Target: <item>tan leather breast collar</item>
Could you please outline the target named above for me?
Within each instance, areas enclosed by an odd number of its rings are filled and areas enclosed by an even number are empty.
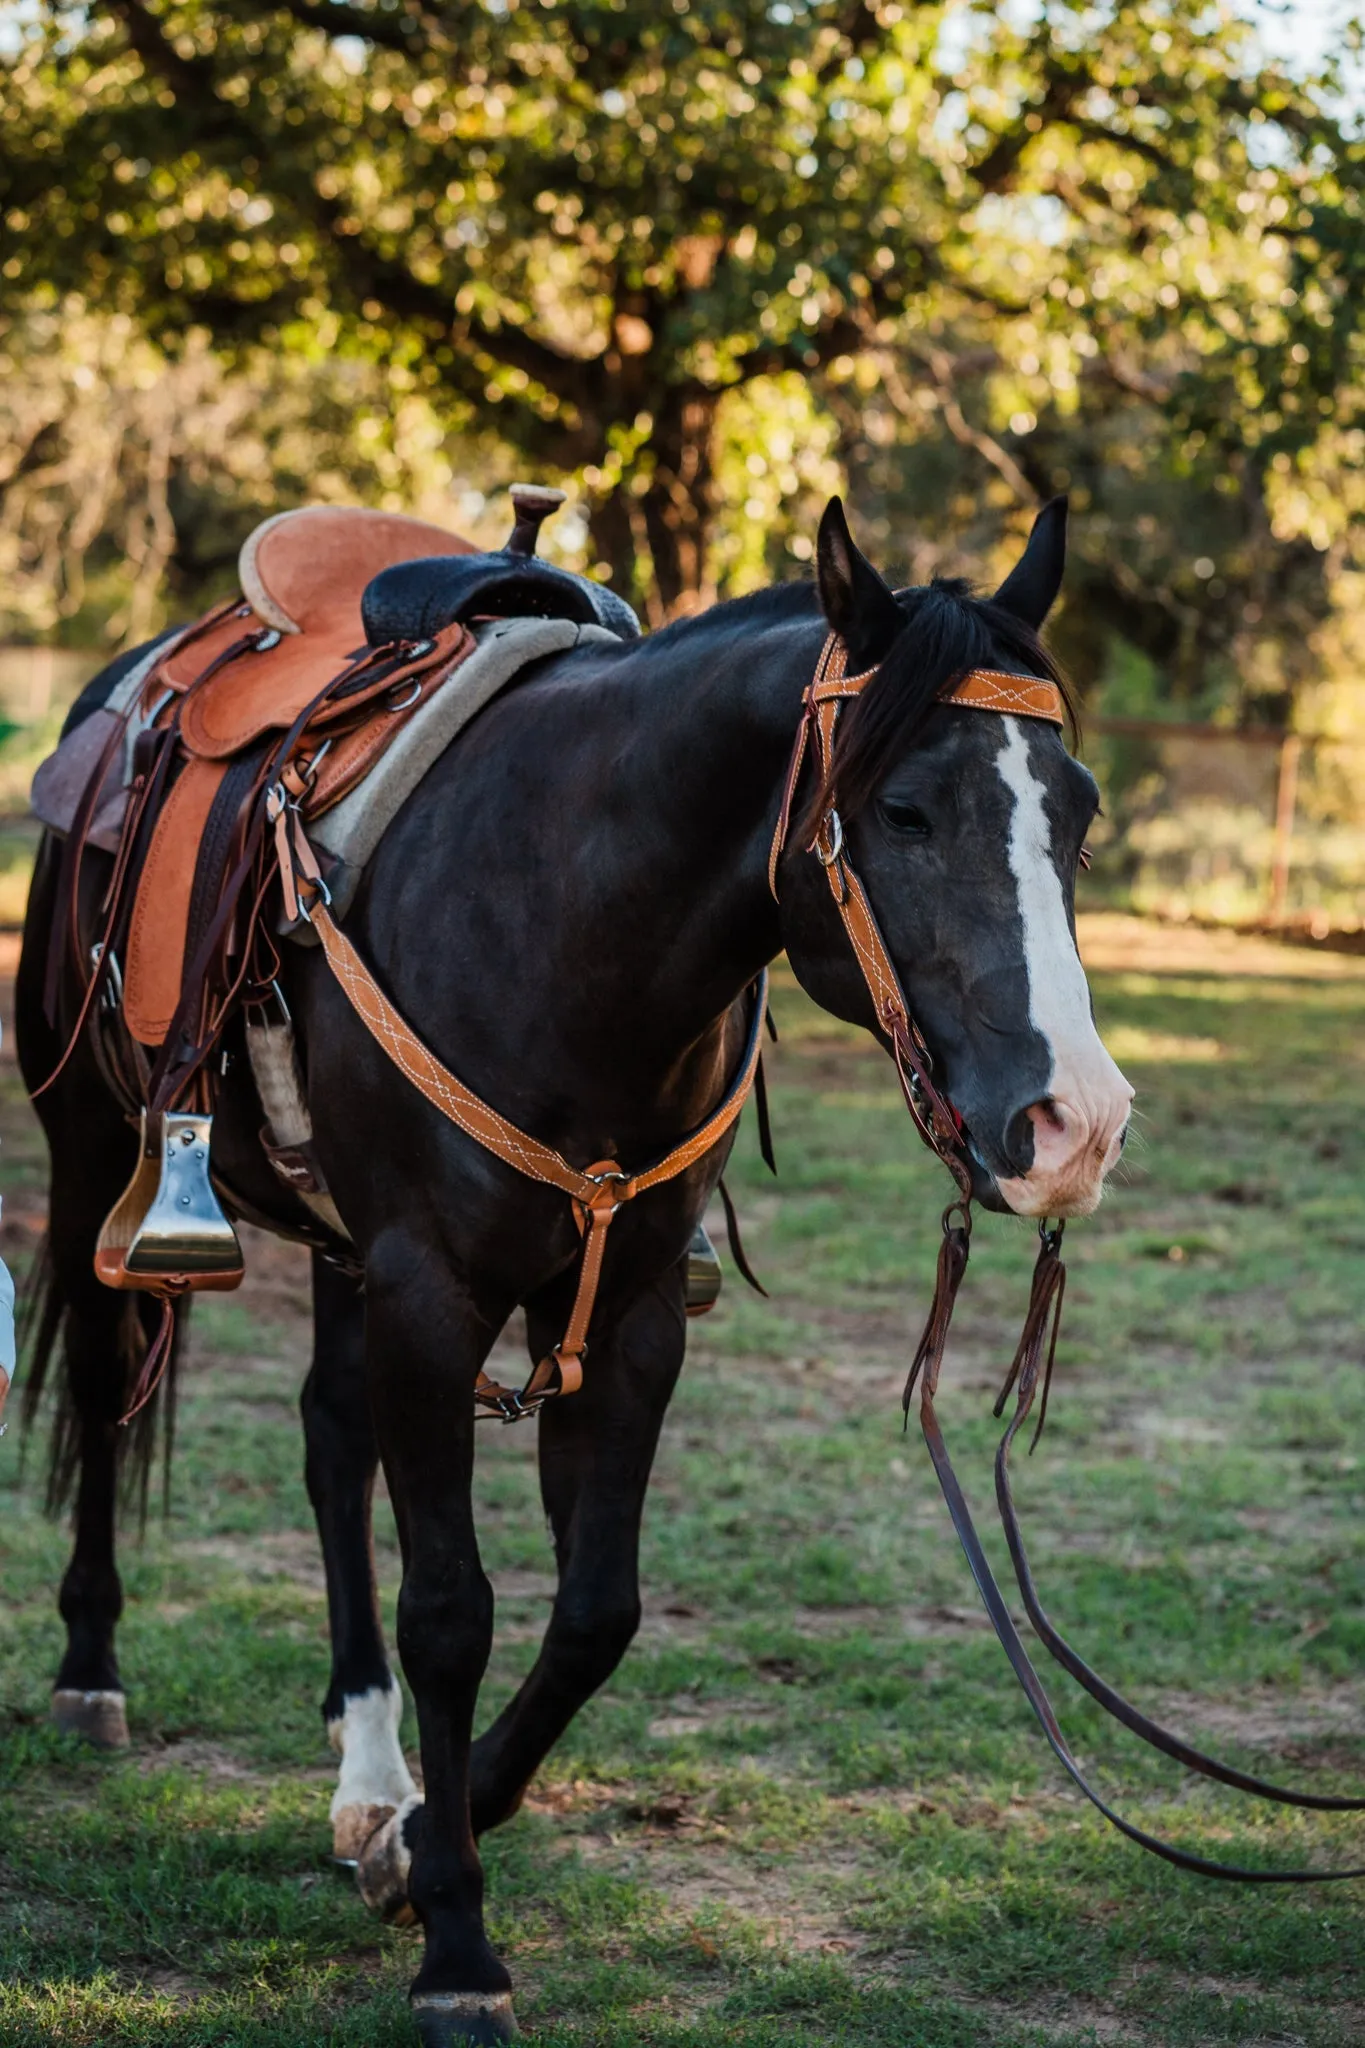
[[[736,1121],[755,1082],[767,999],[766,970],[756,983],[748,1042],[739,1070],[711,1117],[654,1164],[632,1174],[610,1159],[580,1171],[556,1151],[518,1129],[470,1090],[427,1048],[386,996],[352,944],[331,918],[329,893],[301,823],[300,794],[281,784],[268,796],[267,813],[274,830],[286,915],[305,917],[318,933],[327,963],[358,1016],[395,1065],[447,1117],[515,1170],[566,1193],[585,1239],[575,1300],[564,1338],[537,1365],[521,1390],[507,1389],[481,1373],[474,1396],[483,1412],[510,1422],[535,1411],[548,1397],[575,1392],[582,1382],[587,1333],[599,1283],[608,1227],[620,1208],[646,1190],[678,1177],[705,1156]],[[962,1152],[960,1119],[934,1086],[930,1056],[913,1020],[861,883],[846,859],[837,811],[828,813],[811,847],[823,864],[880,1023],[891,1039],[908,1107],[921,1135],[953,1173],[964,1202],[970,1198],[970,1172]],[[844,642],[830,634],[805,698],[770,855],[769,878],[775,896],[777,868],[789,829],[792,803],[812,733],[822,777],[828,772],[839,709],[876,671],[848,678]],[[1046,680],[974,670],[945,702],[1062,722],[1061,694]]]
[[[753,986],[751,1026],[740,1066],[718,1106],[704,1122],[653,1164],[631,1173],[609,1158],[580,1171],[550,1147],[519,1129],[469,1089],[424,1045],[381,989],[355,948],[331,918],[327,888],[301,825],[298,805],[277,789],[267,806],[274,826],[286,912],[303,916],[317,930],[326,960],[356,1014],[397,1067],[435,1107],[492,1153],[527,1177],[559,1189],[569,1197],[584,1242],[577,1290],[565,1336],[536,1366],[520,1390],[505,1387],[480,1372],[474,1397],[482,1413],[510,1423],[534,1412],[548,1397],[576,1392],[582,1383],[587,1335],[602,1269],[608,1228],[618,1210],[641,1193],[678,1177],[704,1157],[737,1120],[755,1082],[767,1005],[766,969]]]
[[[924,1142],[950,1170],[964,1202],[970,1200],[971,1170],[964,1155],[961,1117],[933,1083],[931,1057],[916,1025],[864,889],[849,859],[837,809],[826,812],[808,849],[822,864],[881,1029],[890,1039],[907,1107]],[[768,883],[775,899],[779,866],[790,832],[792,811],[808,748],[813,746],[821,784],[826,783],[833,759],[835,734],[843,703],[858,696],[878,670],[847,676],[847,649],[840,635],[831,633],[824,643],[812,682],[805,691],[803,716],[793,748],[769,856]],[[947,706],[1035,718],[1062,726],[1066,709],[1057,686],[1048,679],[1016,676],[989,670],[973,670],[940,699]]]

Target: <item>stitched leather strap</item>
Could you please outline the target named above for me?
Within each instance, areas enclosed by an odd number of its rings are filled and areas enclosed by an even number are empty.
[[[524,1175],[560,1189],[571,1198],[585,1239],[575,1300],[564,1338],[536,1367],[521,1390],[511,1390],[480,1374],[474,1397],[484,1411],[510,1422],[534,1411],[546,1398],[578,1390],[610,1222],[621,1206],[651,1188],[678,1177],[710,1152],[739,1116],[753,1086],[759,1062],[767,1003],[766,970],[755,985],[749,1036],[738,1073],[711,1115],[659,1160],[631,1175],[611,1159],[579,1171],[555,1150],[521,1130],[475,1094],[428,1049],[384,993],[354,946],[332,920],[319,864],[300,822],[297,806],[274,791],[266,808],[273,828],[286,910],[306,917],[319,936],[324,956],[353,1009],[395,1065],[436,1108],[485,1148]]]
[[[822,863],[852,951],[868,988],[878,1025],[890,1039],[906,1104],[921,1137],[949,1169],[964,1199],[970,1199],[971,1173],[962,1153],[960,1119],[934,1083],[932,1061],[914,1020],[865,891],[844,850],[843,828],[837,812],[832,810],[822,819],[809,849]],[[794,747],[769,858],[769,883],[775,897],[777,870],[790,828],[791,811],[808,744],[813,743],[822,784],[832,763],[839,714],[844,702],[858,695],[876,670],[847,676],[845,645],[837,635],[830,635],[824,644],[813,680],[805,695],[805,711]],[[979,671],[964,680],[967,685],[987,674]]]

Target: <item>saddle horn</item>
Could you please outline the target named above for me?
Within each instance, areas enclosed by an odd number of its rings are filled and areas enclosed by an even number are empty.
[[[517,482],[510,491],[515,517],[514,529],[503,550],[506,554],[526,558],[535,556],[540,528],[544,521],[566,502],[567,493],[561,489]]]
[[[377,647],[394,641],[429,638],[455,622],[469,623],[482,618],[533,617],[558,618],[603,627],[625,641],[640,637],[640,622],[631,607],[605,586],[539,559],[535,552],[542,523],[566,500],[566,493],[554,487],[520,483],[511,488],[516,524],[502,551],[412,560],[381,571],[365,588],[361,608],[368,643]]]

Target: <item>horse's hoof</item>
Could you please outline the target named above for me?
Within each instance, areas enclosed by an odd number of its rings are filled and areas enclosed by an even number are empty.
[[[357,1867],[367,1842],[396,1810],[393,1804],[351,1804],[338,1810],[333,1817],[333,1861],[348,1867]]]
[[[416,1918],[408,1896],[408,1883],[411,1866],[411,1848],[405,1838],[404,1823],[422,1806],[421,1795],[415,1794],[391,1811],[360,1847],[356,1865],[357,1884],[365,1904],[389,1924],[408,1925]]]
[[[59,1687],[53,1692],[51,1704],[52,1719],[61,1731],[77,1735],[96,1748],[107,1750],[123,1749],[130,1745],[124,1694],[121,1690],[100,1690],[84,1691]]]
[[[428,1993],[412,1994],[411,2009],[422,2048],[489,2048],[489,2044],[512,2042],[520,2039],[510,1992]]]

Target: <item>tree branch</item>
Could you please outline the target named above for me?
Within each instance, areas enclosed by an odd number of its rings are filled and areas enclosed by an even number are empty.
[[[1002,444],[983,429],[973,426],[964,414],[954,391],[954,380],[964,366],[944,350],[932,349],[914,356],[926,369],[942,418],[955,440],[981,457],[996,470],[1022,504],[1032,507],[1039,503],[1039,492]],[[895,409],[911,421],[918,419],[918,410],[900,375],[898,366],[889,350],[878,352],[884,388]]]
[[[376,253],[360,235],[346,232],[343,213],[319,192],[307,173],[277,180],[276,188],[339,256],[338,281],[354,299],[374,298],[393,313],[449,336],[458,329],[452,294],[415,276],[406,266]],[[147,68],[158,74],[201,116],[207,135],[261,164],[263,182],[272,161],[279,161],[242,109],[220,96],[215,66],[204,57],[185,58],[170,42],[142,0],[110,0],[114,11],[124,22],[132,46]],[[493,327],[465,318],[463,328],[477,347],[504,366],[521,370],[560,399],[584,405],[589,397],[587,361],[566,353],[510,324]]]
[[[352,0],[278,0],[279,6],[302,26],[318,30],[331,37],[354,37],[403,54],[419,54],[445,39],[432,33],[435,25],[424,9],[409,0],[401,11],[352,4]]]

